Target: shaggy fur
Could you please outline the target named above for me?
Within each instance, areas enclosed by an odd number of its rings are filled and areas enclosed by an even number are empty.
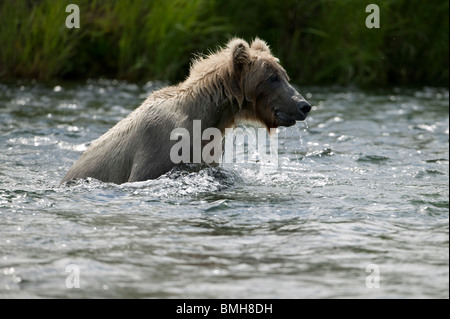
[[[242,39],[232,39],[226,47],[208,56],[196,58],[191,65],[189,77],[183,82],[175,86],[170,86],[159,90],[150,95],[137,109],[92,143],[79,159],[70,169],[62,182],[77,178],[92,177],[105,182],[119,183],[138,181],[156,178],[170,170],[174,165],[170,158],[170,149],[177,141],[170,140],[170,132],[176,128],[186,128],[192,134],[193,120],[201,120],[202,128],[216,127],[224,134],[225,128],[232,127],[242,121],[250,121],[257,122],[268,128],[294,125],[296,120],[304,120],[310,109],[309,105],[298,92],[289,85],[287,75],[264,41],[257,38],[250,45]]]

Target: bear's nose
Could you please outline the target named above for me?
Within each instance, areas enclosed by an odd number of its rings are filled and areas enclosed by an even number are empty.
[[[311,106],[308,102],[304,101],[300,102],[298,106],[301,112],[305,114],[305,115],[311,110]]]

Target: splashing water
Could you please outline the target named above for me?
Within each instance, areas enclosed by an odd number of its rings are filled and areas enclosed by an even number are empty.
[[[296,149],[298,146],[298,151],[296,151],[297,158],[296,159],[297,162],[300,162],[302,158],[301,159],[301,154],[306,154],[306,147],[304,144],[304,137],[307,133],[308,127],[308,125],[307,121],[303,121],[298,123],[299,124],[295,126],[295,130],[297,134],[298,138],[298,143]]]

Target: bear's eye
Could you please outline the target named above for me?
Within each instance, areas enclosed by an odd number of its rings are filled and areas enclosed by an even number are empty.
[[[279,82],[280,80],[279,76],[276,74],[272,74],[269,79],[270,82]]]

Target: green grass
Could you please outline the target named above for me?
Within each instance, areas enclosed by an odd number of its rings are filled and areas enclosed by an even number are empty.
[[[430,85],[449,86],[448,59],[449,2],[445,0],[385,0],[381,1],[349,0],[282,1],[278,0],[134,0],[130,1],[46,0],[1,0],[0,5],[0,79],[33,78],[42,80],[99,77],[110,77],[134,81],[145,80],[167,80],[175,82],[187,77],[189,64],[194,54],[216,49],[234,35],[250,40],[257,36],[266,40],[289,73],[295,84],[411,85]],[[366,13],[365,8],[371,2],[380,6],[381,29],[368,29],[365,25]],[[80,29],[65,28],[66,7],[70,2],[80,6]]]
[[[13,1],[5,0],[0,5],[0,41],[3,45],[0,51],[0,77],[24,77],[46,78],[50,75],[64,74],[70,71],[69,61],[76,56],[76,35],[69,35],[64,26],[64,22],[61,18],[61,12],[65,11],[65,3],[57,1],[53,2],[45,1],[31,9],[29,4],[25,1]]]

